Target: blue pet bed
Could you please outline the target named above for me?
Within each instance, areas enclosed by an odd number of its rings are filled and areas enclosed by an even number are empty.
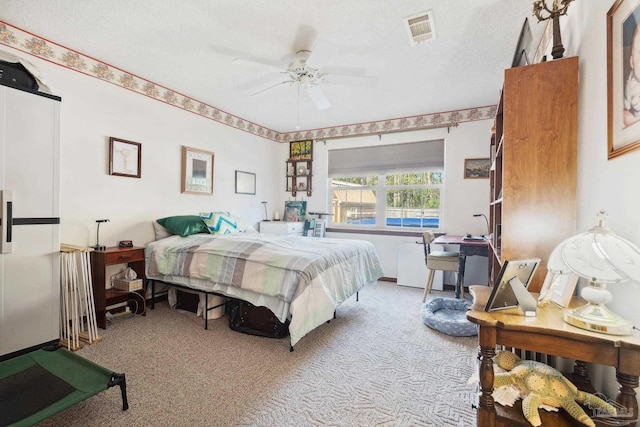
[[[424,323],[431,328],[448,335],[455,336],[470,336],[477,335],[477,326],[466,319],[466,313],[472,303],[469,300],[462,299],[437,297],[422,305],[421,312],[421,316]]]

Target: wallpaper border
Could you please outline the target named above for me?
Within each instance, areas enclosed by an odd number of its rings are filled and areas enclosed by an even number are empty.
[[[63,67],[104,81],[175,107],[254,135],[277,142],[286,143],[293,141],[307,139],[322,139],[371,135],[393,132],[425,129],[451,126],[455,127],[460,123],[494,118],[497,106],[489,106],[376,121],[342,125],[331,127],[290,132],[279,132],[252,122],[153,82],[33,34],[0,20],[0,44],[10,47]]]

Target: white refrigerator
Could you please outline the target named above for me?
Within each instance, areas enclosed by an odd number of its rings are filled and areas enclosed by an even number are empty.
[[[0,85],[0,197],[1,201],[0,218],[0,357],[58,340],[60,327],[60,269],[59,252],[60,248],[59,227],[59,170],[60,160],[59,147],[60,97],[20,90]]]

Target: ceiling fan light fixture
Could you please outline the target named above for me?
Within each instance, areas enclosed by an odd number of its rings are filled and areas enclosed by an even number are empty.
[[[423,13],[411,16],[404,20],[406,29],[412,45],[416,45],[425,41],[435,38],[435,30],[432,10]]]
[[[298,81],[301,86],[305,88],[310,87],[313,85],[313,80],[310,76],[306,74],[303,74],[299,76]]]

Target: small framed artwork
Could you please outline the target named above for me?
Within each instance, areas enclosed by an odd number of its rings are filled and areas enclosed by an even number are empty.
[[[305,140],[303,141],[294,141],[290,142],[290,160],[312,160],[313,148],[313,140]]]
[[[112,137],[109,137],[109,175],[141,178],[141,144],[134,142]]]
[[[530,63],[528,53],[531,46],[532,40],[532,35],[529,23],[527,18],[525,18],[519,37],[517,44],[516,50],[512,62],[512,67],[515,67],[527,65]]]
[[[562,307],[567,308],[574,293],[579,277],[575,274],[571,273],[565,274],[559,274],[549,271],[546,276],[541,289],[539,302],[547,301],[551,301]]]
[[[213,194],[214,158],[215,153],[199,149],[183,146],[182,149],[182,168],[181,193],[208,195]]]
[[[640,31],[638,31],[640,23],[640,0],[617,0],[607,14],[607,76],[608,98],[608,160],[640,148],[640,65],[640,58],[634,57],[640,54]]]
[[[288,221],[297,222],[304,221],[306,216],[306,209],[307,201],[285,201],[285,206],[283,218],[283,221]]]
[[[247,194],[256,195],[256,177],[255,173],[240,171],[235,170],[235,194]]]
[[[491,160],[488,158],[475,158],[471,159],[465,159],[464,164],[464,178],[468,179],[489,178],[489,173],[491,164]]]

